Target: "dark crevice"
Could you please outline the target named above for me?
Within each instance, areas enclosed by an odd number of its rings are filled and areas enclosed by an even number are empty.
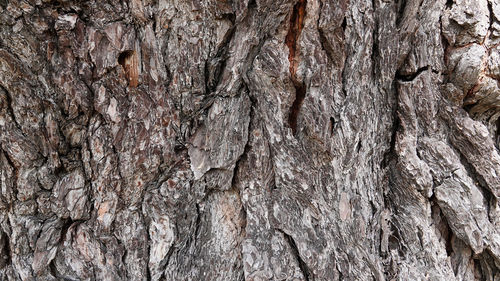
[[[486,213],[487,211],[489,221],[491,222],[490,211],[490,202],[492,202],[492,198],[496,198],[492,192],[489,188],[488,185],[482,175],[478,173],[476,169],[468,160],[465,156],[460,150],[459,148],[454,146],[455,150],[459,156],[461,164],[465,169],[467,171],[467,175],[471,178],[483,196],[484,201],[486,208]]]
[[[63,278],[57,269],[57,268],[54,261],[56,260],[51,260],[48,266],[50,273],[53,277],[58,278],[60,280],[65,280],[65,278]]]
[[[304,23],[307,1],[305,0],[299,0],[294,6],[292,10],[292,14],[290,18],[290,23],[288,32],[285,39],[285,42],[289,50],[289,70],[293,84],[295,88],[295,98],[290,109],[289,118],[288,123],[294,135],[296,134],[297,125],[297,121],[301,106],[306,94],[306,87],[303,81],[299,81],[297,77],[297,70],[299,62],[298,57],[298,42]]]
[[[150,263],[152,239],[150,231],[151,223],[151,219],[147,216],[144,213],[144,209],[142,209],[142,217],[144,225],[149,225],[149,228],[145,231],[147,238],[147,251],[146,260],[147,264],[146,269],[146,279],[148,280],[152,280],[151,276],[151,269],[149,265]],[[144,206],[144,200],[145,196],[143,197],[142,198],[142,203]]]
[[[384,153],[383,159],[381,164],[382,168],[384,168],[388,167],[391,161],[395,159],[396,159],[395,149],[397,133],[401,125],[401,122],[398,113],[398,98],[399,94],[396,88],[395,89],[395,103],[393,106],[393,124],[391,129],[391,133],[390,146],[388,151]]]
[[[449,9],[451,9],[453,4],[454,4],[454,0],[447,0],[446,4],[446,8]]]
[[[201,214],[199,204],[196,204],[196,211],[197,215],[195,223],[195,227],[194,238],[195,244],[197,240],[198,242],[198,237],[200,229],[201,223]]]
[[[294,135],[296,134],[297,129],[297,125],[298,115],[299,115],[303,100],[304,100],[306,92],[305,85],[303,84],[295,84],[294,82],[296,91],[295,96],[296,94],[295,99],[291,107],[289,117],[289,124],[291,128]]]
[[[398,73],[397,72],[395,78],[400,81],[407,82],[413,81],[416,78],[423,72],[429,70],[429,66],[418,68],[416,72],[408,75],[405,75]]]
[[[487,280],[485,275],[483,273],[481,263],[479,259],[473,259],[474,263],[474,275],[475,279],[481,281],[485,281]]]
[[[315,279],[310,277],[312,277],[309,269],[307,265],[301,257],[297,246],[292,236],[289,235],[282,230],[281,229],[277,229],[278,231],[282,233],[285,239],[289,245],[293,253],[297,260],[300,269],[306,281],[313,280]]]
[[[249,10],[255,8],[257,8],[257,5],[256,0],[249,0],[247,5],[247,9]]]
[[[126,265],[126,260],[128,252],[129,251],[125,248],[122,255],[121,260],[122,264],[125,265]]]
[[[453,253],[453,249],[451,241],[452,239],[453,233],[446,218],[441,209],[434,193],[429,199],[431,203],[432,209],[432,211],[440,220],[442,228],[441,229],[437,223],[440,223],[436,221],[437,232],[438,230],[445,241],[445,249],[447,253],[447,256],[450,257]],[[438,218],[433,218],[436,219]]]
[[[249,115],[250,113],[249,125],[248,123],[247,134],[247,140],[245,144],[243,153],[240,155],[236,162],[235,167],[233,171],[233,175],[231,185],[232,189],[236,186],[237,182],[237,177],[240,166],[241,161],[245,160],[248,154],[251,149],[250,140],[250,136],[252,128],[252,121],[254,117],[254,106],[253,102],[251,98],[249,98],[251,103],[250,110]]]
[[[208,95],[216,91],[216,89],[222,77],[223,71],[226,65],[228,57],[229,46],[235,33],[235,26],[233,25],[226,33],[222,41],[221,46],[213,58],[205,62],[205,94]],[[226,16],[234,25],[235,19],[235,15],[231,14]]]
[[[495,19],[492,5],[491,1],[487,1],[487,5],[489,13],[489,21],[488,36],[491,36],[492,32],[492,26],[495,21]],[[486,43],[486,38],[487,40],[486,36],[483,42],[483,45],[485,41]]]
[[[373,78],[376,79],[378,75],[379,64],[380,52],[378,37],[378,27],[379,27],[377,18],[375,18],[374,21],[374,25],[372,35],[372,47],[371,54],[372,74]],[[375,9],[375,7],[372,8]]]
[[[175,248],[173,243],[169,249],[166,256],[160,264],[160,268],[162,268],[162,274],[159,280],[164,280],[165,270],[168,265],[169,265],[170,259],[173,254]],[[148,266],[147,275],[147,280],[152,280],[151,273],[149,268]]]
[[[18,190],[18,186],[17,186],[19,175],[19,170],[18,166],[14,163],[13,159],[11,159],[9,154],[7,153],[3,147],[0,147],[8,164],[10,165],[13,170],[12,187],[14,195],[14,198],[17,198]]]
[[[408,249],[404,243],[404,239],[401,235],[401,231],[400,231],[399,227],[397,227],[396,223],[390,222],[390,229],[391,233],[388,238],[388,246],[389,252],[393,250],[397,250],[398,254],[400,257],[404,257],[405,255],[408,251]]]
[[[500,119],[499,117],[496,121],[496,132],[494,141],[498,149],[500,149]]]
[[[13,102],[11,94],[7,90],[6,88],[1,85],[0,86],[0,90],[3,90],[5,93],[7,104],[7,109],[12,118],[14,123],[16,126],[26,138],[23,131],[22,132],[22,127],[19,123],[16,118],[12,104]]]
[[[406,5],[406,0],[401,0],[397,1],[397,13],[396,22],[396,26],[399,26],[404,16],[404,13]]]
[[[5,265],[8,265],[12,263],[12,254],[9,241],[11,241],[10,240],[7,234],[3,232],[2,233],[3,239],[2,252],[1,252],[3,256],[1,258],[0,262]]]
[[[357,152],[358,153],[359,153],[362,147],[361,141],[358,141],[356,150]]]
[[[324,29],[318,28],[319,38],[320,43],[322,48],[325,52],[327,56],[327,58],[330,62],[334,62],[334,52],[333,48],[326,37],[323,30]]]
[[[339,280],[344,280],[344,277],[342,272],[337,263],[337,267],[336,265],[337,269],[338,274],[339,272]]]
[[[320,43],[322,48],[325,52],[329,63],[339,64],[341,62],[337,62],[333,59],[335,58],[334,53],[334,49],[333,47],[328,40],[325,35],[325,31],[321,28],[320,27],[320,20],[321,16],[318,16],[317,24],[316,24],[318,32],[319,38]],[[345,16],[341,27],[343,31],[345,31],[346,23],[346,21]],[[320,6],[318,10],[320,14],[320,12],[323,8],[323,4],[320,0]]]
[[[470,112],[472,109],[477,103],[471,103],[473,104],[468,104],[463,106],[463,108],[466,112],[470,113]],[[467,95],[469,95],[468,93]]]
[[[61,232],[59,240],[59,244],[62,244],[67,233],[69,229],[74,222],[72,219],[68,218],[64,223],[62,226],[61,231]]]
[[[330,125],[329,123],[330,127],[330,135],[333,136],[335,128],[335,124],[336,124],[334,117],[330,117]]]

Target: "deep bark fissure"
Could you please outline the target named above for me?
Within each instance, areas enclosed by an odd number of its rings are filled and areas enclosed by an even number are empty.
[[[205,62],[205,94],[208,95],[216,91],[217,87],[220,83],[227,61],[230,44],[234,36],[236,28],[235,24],[234,26],[235,17],[232,13],[229,17],[230,20],[233,24],[227,32],[224,37],[222,41],[221,46],[218,50],[214,58],[210,59]],[[213,63],[211,62],[216,61],[215,65],[212,72],[210,72],[209,67],[209,63]]]
[[[370,61],[372,65],[372,74],[374,79],[377,79],[379,71],[379,66],[380,48],[378,40],[378,20],[376,17],[374,20],[374,25],[372,33],[372,47],[370,56],[371,60]]]
[[[3,237],[3,242],[2,249],[1,253],[3,254],[2,260],[4,265],[7,266],[12,263],[12,254],[10,244],[9,237],[6,232],[1,232],[0,235],[4,236]]]
[[[452,241],[453,236],[453,232],[449,225],[448,221],[441,208],[439,204],[439,202],[434,193],[429,199],[431,206],[435,206],[436,210],[437,213],[435,215],[439,217],[443,224],[444,228],[445,229],[439,229],[436,225],[438,231],[439,231],[445,242],[445,249],[448,257],[450,257],[453,253],[453,249],[451,239]],[[434,183],[433,190],[435,189],[436,185],[436,183]]]
[[[495,19],[492,5],[491,0],[488,0],[487,3],[488,10],[489,14],[489,24],[488,31],[485,37],[485,41],[483,43],[487,40],[487,37],[491,37],[493,23],[495,22]]]
[[[430,67],[429,66],[425,66],[418,69],[413,73],[408,75],[404,75],[399,73],[396,73],[396,79],[403,82],[410,82],[414,80],[422,73],[428,70],[429,70]]]
[[[306,94],[306,86],[304,81],[299,81],[297,74],[297,70],[299,63],[299,47],[298,45],[301,32],[303,28],[306,12],[307,0],[298,0],[298,2],[294,5],[290,19],[289,29],[285,39],[285,42],[289,50],[289,54],[288,58],[289,62],[289,70],[292,82],[295,88],[295,98],[290,109],[288,122],[293,134],[295,135],[297,130],[297,121],[301,106]]]
[[[26,137],[22,129],[22,127],[16,118],[16,116],[14,113],[14,109],[12,103],[13,102],[12,97],[10,93],[4,86],[0,85],[0,89],[5,93],[5,95],[7,103],[7,110],[13,121],[15,125],[19,130],[22,134],[22,135]]]
[[[14,197],[17,198],[18,190],[19,169],[20,168],[16,165],[11,157],[7,152],[3,146],[0,146],[0,149],[3,153],[6,160],[8,164],[12,169],[13,175],[12,182],[12,186]],[[8,207],[12,207],[12,204],[11,206]]]
[[[495,144],[500,151],[500,117],[496,119],[495,125],[496,129],[495,140],[494,139]]]
[[[318,27],[319,40],[321,44],[322,48],[326,54],[327,58],[329,62],[333,62],[334,60],[334,52],[332,47],[325,35],[323,29],[322,29]]]
[[[397,13],[396,22],[396,26],[399,26],[404,16],[405,8],[407,4],[406,1],[408,0],[398,0],[397,3]]]
[[[399,93],[397,89],[397,82],[395,79],[392,84],[393,85],[392,90],[394,93],[394,104],[391,106],[392,110],[392,117],[391,134],[390,139],[389,146],[388,150],[384,154],[381,164],[382,168],[387,168],[392,161],[396,161],[397,157],[395,150],[397,134],[400,129],[401,123],[398,110],[399,110]]]
[[[492,198],[495,198],[495,196],[489,188],[488,190],[488,185],[483,177],[469,161],[465,155],[461,152],[459,148],[455,147],[455,151],[456,151],[459,157],[461,164],[466,171],[468,176],[472,179],[483,196],[483,198],[486,202],[485,206],[486,212],[488,215],[488,219],[491,220],[490,211],[490,203]]]
[[[499,258],[496,203],[499,152],[488,138],[500,142],[498,107],[485,105],[485,99],[462,107],[465,93],[470,103],[483,94],[496,101],[498,73],[495,2],[488,0],[458,4],[452,0],[436,3],[421,0],[313,2],[305,0],[274,1],[218,1],[213,5],[198,1],[180,5],[142,1],[93,1],[64,3],[45,1],[0,0],[0,96],[2,100],[0,170],[2,185],[0,228],[1,247],[0,276],[6,279],[107,279],[111,277],[143,280],[170,279],[187,280],[294,279],[416,279],[431,276],[439,280],[466,279],[494,279]],[[468,242],[487,249],[470,257]],[[39,258],[48,266],[33,273],[32,264]],[[458,114],[464,107],[476,121]],[[48,224],[56,224],[56,228],[46,232]],[[488,60],[479,61],[486,51]]]
[[[315,279],[314,278],[311,274],[310,270],[305,262],[300,255],[300,253],[297,246],[295,241],[292,236],[287,234],[287,233],[280,229],[276,229],[281,233],[282,233],[292,252],[295,257],[299,267],[306,281],[312,281]]]
[[[195,226],[194,237],[193,237],[195,245],[198,240],[199,233],[201,226],[201,216],[200,207],[198,203],[195,204],[196,208],[196,215]]]

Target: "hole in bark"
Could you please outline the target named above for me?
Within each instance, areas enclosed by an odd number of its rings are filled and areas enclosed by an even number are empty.
[[[60,245],[64,240],[64,236],[65,237],[70,226],[72,225],[74,221],[71,219],[67,219],[63,225],[61,230],[61,234],[59,240]]]
[[[247,9],[249,9],[257,7],[256,0],[249,0],[247,5]]]
[[[361,151],[362,146],[361,141],[359,141],[357,145],[357,151],[359,154],[360,149]]]
[[[345,16],[341,25],[341,27],[344,31],[345,30],[347,25],[346,18]]]
[[[136,52],[132,50],[127,50],[119,54],[118,61],[118,62],[122,67],[123,68],[130,87],[137,87],[138,83],[138,60]]]
[[[471,109],[477,104],[475,103],[471,104],[468,104],[463,106],[463,109],[468,112],[470,113]]]
[[[480,281],[486,280],[486,278],[483,274],[483,273],[480,260],[476,259],[474,259],[474,276],[475,280],[482,280]]]
[[[452,0],[447,0],[446,4],[446,8],[451,9],[451,8],[454,3],[454,1]]]
[[[333,135],[335,126],[335,119],[332,117],[330,117],[330,134]]]

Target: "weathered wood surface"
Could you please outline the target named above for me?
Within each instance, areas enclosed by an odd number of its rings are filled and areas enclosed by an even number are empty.
[[[1,0],[0,13],[0,280],[500,280],[500,163],[499,146],[500,124],[500,2],[493,0],[189,0],[72,1],[29,0]]]

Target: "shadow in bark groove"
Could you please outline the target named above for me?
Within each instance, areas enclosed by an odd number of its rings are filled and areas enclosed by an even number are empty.
[[[285,239],[289,245],[293,253],[297,260],[300,269],[306,281],[313,280],[315,279],[311,276],[310,270],[307,265],[302,258],[301,259],[300,253],[293,237],[289,235],[282,230],[280,229],[275,229],[278,231],[283,234],[283,235]]]
[[[303,28],[307,2],[306,0],[299,0],[293,8],[291,17],[290,18],[290,24],[288,32],[285,39],[285,42],[289,50],[289,54],[288,58],[290,75],[295,88],[295,99],[290,109],[289,120],[289,125],[294,135],[296,134],[298,114],[306,93],[306,86],[303,82],[298,81],[296,72],[299,64],[298,55],[298,41]]]

